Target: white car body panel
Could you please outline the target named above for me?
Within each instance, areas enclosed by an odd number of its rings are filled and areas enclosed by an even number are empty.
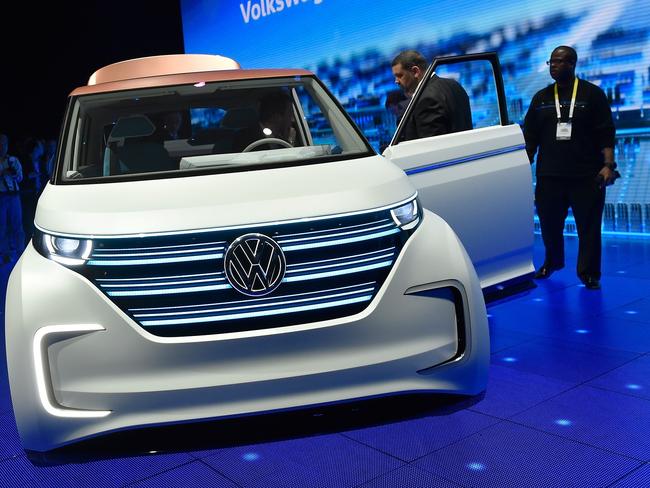
[[[401,171],[378,156],[356,160],[245,172],[128,182],[81,185],[48,185],[40,198],[35,221],[40,228],[64,234],[83,235],[106,235],[109,228],[112,235],[160,233],[299,219],[306,216],[333,215],[374,208],[401,201],[413,195],[414,191],[406,176]]]
[[[516,125],[497,126],[403,142],[385,149],[384,156],[407,172],[413,172],[410,178],[418,193],[423,206],[443,217],[453,228],[463,243],[475,267],[483,288],[534,272],[532,263],[533,231],[532,178],[521,129]]]

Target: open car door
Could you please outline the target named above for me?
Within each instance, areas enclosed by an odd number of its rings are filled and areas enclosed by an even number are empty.
[[[403,169],[417,188],[422,205],[445,219],[455,231],[464,245],[475,267],[484,292],[530,281],[534,270],[532,262],[533,244],[533,200],[532,177],[522,132],[518,124],[509,124],[504,88],[497,53],[482,53],[459,56],[436,58],[428,68],[401,120],[391,143],[384,152],[384,156]],[[413,123],[414,111],[430,84],[439,77],[456,79],[469,96],[473,125],[471,130],[410,140],[406,140],[408,123]]]

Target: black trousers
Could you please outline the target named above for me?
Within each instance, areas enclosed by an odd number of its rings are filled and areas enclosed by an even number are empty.
[[[553,177],[538,177],[535,192],[536,207],[540,223],[542,236],[545,248],[545,265],[559,268],[564,266],[564,242],[563,235],[564,223],[568,213],[568,208],[572,209],[576,224],[579,241],[579,246],[577,266],[577,273],[580,278],[590,276],[600,280],[601,274],[601,227],[605,198],[605,189],[599,188],[594,178],[573,179]]]

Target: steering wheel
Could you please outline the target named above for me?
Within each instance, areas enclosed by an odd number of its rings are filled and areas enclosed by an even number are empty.
[[[288,142],[282,139],[278,138],[262,138],[253,142],[244,148],[242,152],[248,152],[260,146],[268,144],[278,144],[283,146],[286,148],[293,148],[293,146]]]

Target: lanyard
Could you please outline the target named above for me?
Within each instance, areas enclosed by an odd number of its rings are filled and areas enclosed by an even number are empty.
[[[569,123],[573,116],[575,106],[578,84],[578,77],[575,77],[569,115]],[[558,86],[555,82],[554,89],[555,103],[558,122],[561,118],[560,104],[559,101]]]

